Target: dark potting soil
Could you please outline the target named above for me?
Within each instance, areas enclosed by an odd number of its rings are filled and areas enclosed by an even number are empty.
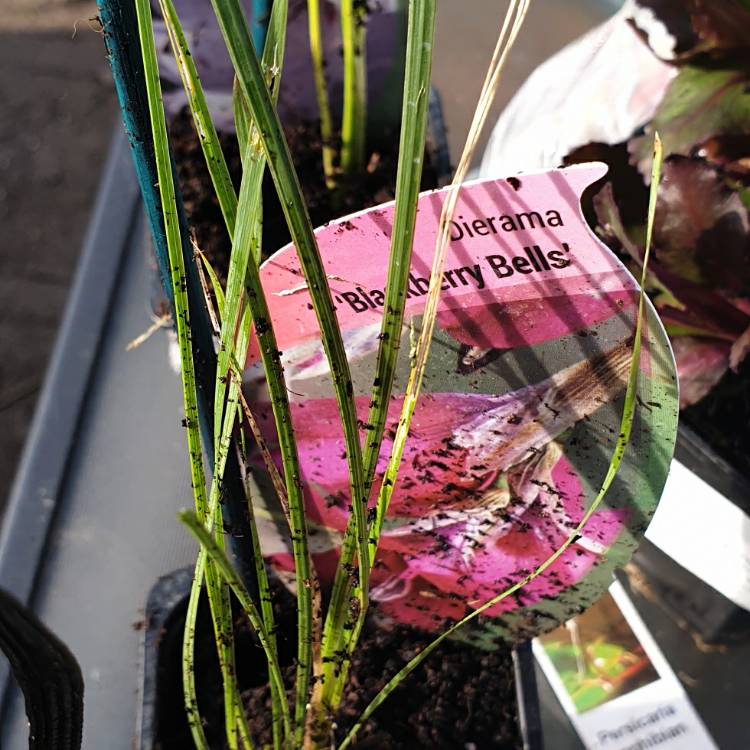
[[[506,646],[492,652],[447,640],[389,697],[360,732],[355,747],[361,750],[464,750],[520,750],[522,743],[516,720],[517,708],[511,651]],[[405,663],[433,639],[408,627],[381,628],[370,618],[352,663],[349,681],[337,722],[337,738],[342,738],[377,692]],[[161,635],[159,664],[156,750],[183,750],[192,746],[182,703],[180,653],[186,602]],[[265,658],[240,613],[236,619],[237,675],[257,747],[271,741],[270,707]],[[204,600],[200,608],[196,646],[196,682],[206,735],[212,748],[224,748],[221,689],[209,612]],[[280,662],[285,670],[288,685],[293,685],[296,617],[293,598],[278,584],[273,591]]]
[[[395,196],[398,133],[382,133],[372,147],[365,172],[343,182],[335,197],[325,185],[322,162],[322,144],[317,123],[307,123],[284,129],[313,225],[317,227],[342,216],[392,200]],[[188,110],[184,109],[170,125],[170,138],[177,166],[177,173],[189,223],[199,247],[214,267],[220,279],[225,282],[231,246],[198,139]],[[271,177],[266,170],[263,188],[263,257],[268,257],[291,240]],[[238,145],[234,134],[220,134],[221,145],[232,178],[238,191],[241,169]],[[425,155],[421,189],[428,190],[438,186],[438,177],[427,149]]]

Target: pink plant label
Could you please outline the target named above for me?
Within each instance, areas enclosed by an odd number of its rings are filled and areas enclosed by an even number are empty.
[[[462,617],[533,571],[563,544],[591,504],[603,480],[618,436],[635,326],[639,286],[619,260],[588,230],[580,206],[583,191],[607,172],[603,164],[583,165],[463,186],[453,218],[435,332],[424,381],[373,572],[371,598],[385,619],[435,631]],[[627,560],[649,523],[665,481],[676,435],[677,393],[674,364],[665,333],[649,305],[638,389],[638,408],[630,445],[617,481],[574,544],[552,566],[517,593],[485,612],[469,635],[484,642],[535,635],[553,627],[598,598],[608,587],[613,569]],[[288,245],[262,265],[262,278],[284,364],[298,441],[315,562],[324,584],[331,582],[351,502],[341,426],[316,318],[294,247]],[[316,232],[350,362],[364,444],[384,302],[394,206],[386,204],[328,224]],[[443,189],[420,196],[398,371],[372,497],[374,501],[390,453],[408,376],[410,349],[420,330],[442,205],[447,193]],[[264,538],[266,554],[280,573],[294,569],[272,490],[259,461],[255,479],[268,511]],[[255,410],[271,444],[275,444],[273,420],[256,351],[250,353],[245,377]]]

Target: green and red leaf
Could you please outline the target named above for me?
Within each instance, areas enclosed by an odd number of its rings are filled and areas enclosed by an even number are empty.
[[[655,131],[659,132],[664,139],[665,154],[689,156],[699,151],[703,144],[719,136],[743,136],[750,132],[750,73],[736,68],[716,69],[690,65],[683,68],[670,84],[666,94],[655,116],[646,128],[644,134],[631,139],[628,145],[632,161],[647,180],[651,162],[650,146]]]

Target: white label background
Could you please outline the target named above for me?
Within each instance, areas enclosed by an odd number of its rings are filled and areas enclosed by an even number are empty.
[[[646,537],[677,563],[742,608],[750,611],[750,518],[735,505],[678,461],[673,460],[667,481],[655,515],[646,533]]]

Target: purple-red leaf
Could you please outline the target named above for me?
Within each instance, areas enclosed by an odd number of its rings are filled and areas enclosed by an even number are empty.
[[[745,48],[750,47],[750,10],[738,0],[689,0],[690,14],[693,27],[701,42],[701,48],[705,50],[723,50]]]
[[[657,205],[654,237],[658,261],[670,271],[686,280],[730,294],[744,294],[750,286],[750,224],[747,211],[738,194],[725,185],[720,174],[703,160],[673,157],[664,164],[662,181]]]
[[[687,336],[680,336],[672,339],[672,345],[676,363],[680,388],[680,409],[685,408],[699,402],[717,384],[728,368],[730,345],[726,342]]]
[[[663,320],[672,330],[713,337],[732,342],[750,325],[750,317],[734,302],[701,283],[688,279],[665,264],[652,259],[647,274],[647,289]],[[606,185],[594,198],[593,202],[599,225],[596,231],[609,246],[626,254],[640,267],[643,252],[641,244],[633,240],[634,230],[625,227],[610,184]],[[642,228],[636,228],[635,234],[642,235]],[[662,190],[670,188],[662,182]],[[660,254],[660,249],[657,245],[655,253]],[[678,215],[669,220],[679,220]]]
[[[730,365],[735,368],[750,351],[750,319],[743,301],[726,297],[709,287],[685,278],[659,261],[651,260],[647,275],[647,288],[669,333],[675,354],[681,393],[681,408],[697,403],[716,385]],[[597,231],[609,245],[628,254],[637,268],[641,266],[642,248],[624,225],[611,185],[607,184],[593,199],[599,224]],[[689,224],[692,215],[693,227],[698,213],[692,209],[687,217],[675,208],[676,192],[685,186],[677,179],[677,189],[674,182],[662,182],[660,197],[662,212],[657,208],[658,229],[673,241],[677,232],[671,233],[672,224]],[[665,205],[676,213],[665,217]],[[679,231],[687,234],[689,227],[680,225]],[[678,177],[685,178],[689,172],[682,173],[677,167]],[[661,251],[657,237],[656,254]],[[700,191],[700,180],[694,187]],[[705,250],[707,245],[697,244]]]
[[[737,340],[732,345],[729,358],[729,365],[732,370],[736,372],[739,366],[750,352],[750,326],[748,326]]]
[[[593,199],[593,204],[599,226],[598,232],[602,238],[608,245],[613,246],[613,239],[626,254],[640,266],[642,263],[643,249],[633,241],[623,224],[620,209],[615,199],[612,183],[608,182]]]
[[[750,323],[750,318],[742,306],[712,290],[680,277],[656,261],[651,261],[649,269],[650,273],[657,279],[661,287],[669,292],[674,299],[674,304],[667,295],[664,300],[655,300],[663,319],[673,325],[688,328],[693,328],[701,333],[730,341],[734,341]]]

